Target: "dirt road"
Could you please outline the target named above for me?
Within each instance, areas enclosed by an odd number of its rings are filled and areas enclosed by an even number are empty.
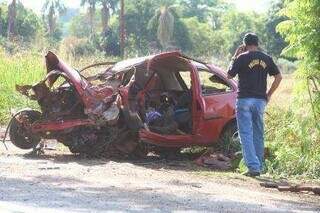
[[[23,152],[17,150],[10,146],[10,151],[6,151],[0,146],[0,212],[104,212],[108,211],[119,212],[127,211],[132,212],[251,212],[295,212],[320,211],[320,197],[306,194],[282,193],[275,191],[260,188],[258,181],[235,174],[206,172],[202,171],[186,162],[179,162],[167,163],[162,161],[156,162],[121,162],[81,159],[65,152],[49,151],[44,156],[35,158],[26,157]]]

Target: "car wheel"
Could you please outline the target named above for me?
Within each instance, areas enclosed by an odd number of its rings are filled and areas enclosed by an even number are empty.
[[[241,151],[241,145],[239,137],[238,130],[236,122],[232,122],[226,126],[220,138],[218,145],[219,150],[223,152],[226,156],[234,156],[237,152]]]
[[[13,144],[18,148],[28,150],[26,149],[31,149],[37,145],[40,142],[41,138],[35,135],[25,128],[25,126],[17,120],[17,117],[22,116],[23,116],[26,121],[30,124],[31,124],[40,119],[41,115],[41,113],[37,111],[31,110],[25,110],[27,111],[23,111],[19,112],[15,117],[14,116],[10,122],[9,136],[12,143]]]

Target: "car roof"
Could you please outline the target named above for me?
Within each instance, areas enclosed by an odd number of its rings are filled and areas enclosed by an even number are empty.
[[[115,72],[119,72],[127,68],[128,68],[142,64],[149,60],[150,60],[156,55],[149,55],[149,56],[134,58],[124,60],[117,63],[113,66],[112,70]]]
[[[126,59],[117,63],[113,66],[112,71],[115,73],[121,72],[128,69],[129,68],[143,64],[151,60],[155,57],[164,54],[169,54],[167,53],[159,53],[161,54],[156,54],[142,57]],[[209,64],[201,63],[198,61],[197,61],[190,59],[191,63],[198,69],[206,69],[209,67],[210,67],[212,71],[216,72],[222,75],[225,73],[222,69],[213,64]],[[172,54],[177,53],[177,55],[184,56],[180,54],[182,53],[176,52],[171,52],[174,53]]]

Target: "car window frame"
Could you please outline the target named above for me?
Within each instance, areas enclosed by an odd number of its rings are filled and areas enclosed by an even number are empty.
[[[227,94],[235,92],[235,89],[233,85],[229,82],[227,78],[223,77],[222,75],[218,73],[213,71],[210,67],[204,64],[203,65],[207,68],[205,69],[202,67],[197,67],[197,73],[199,80],[199,85],[201,93],[201,96],[205,97],[209,96],[213,96]],[[208,94],[203,94],[202,91],[200,77],[199,72],[201,71],[199,70],[204,71],[210,73],[217,76],[227,84],[225,85],[228,85],[230,89],[230,91],[220,92]]]

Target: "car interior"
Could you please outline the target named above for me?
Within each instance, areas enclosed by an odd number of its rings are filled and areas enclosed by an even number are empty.
[[[131,81],[133,81],[129,91],[131,103],[131,108],[135,108],[141,119],[151,131],[161,134],[168,134],[172,135],[179,134],[192,134],[192,96],[191,67],[188,61],[184,58],[172,57],[167,57],[153,61],[148,72],[145,63],[135,67],[125,74],[123,81],[123,85],[127,84]],[[216,75],[204,69],[199,69],[199,77],[202,91],[202,95],[206,95],[222,93],[229,91],[230,87],[226,82]]]

